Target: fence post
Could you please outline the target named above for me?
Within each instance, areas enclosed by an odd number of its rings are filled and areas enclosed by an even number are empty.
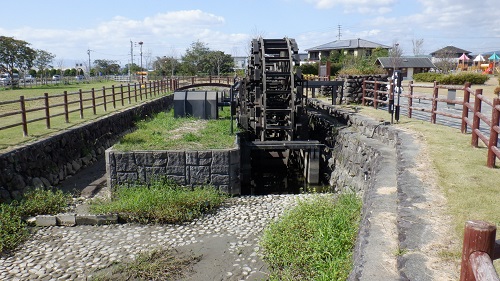
[[[65,122],[68,123],[69,123],[69,117],[68,102],[68,98],[67,91],[64,91],[64,106]]]
[[[374,87],[373,98],[374,108],[377,109],[378,105],[378,82],[379,81],[375,80]]]
[[[116,86],[112,85],[112,100],[113,108],[116,109],[116,102],[115,91],[115,87]]]
[[[488,151],[487,166],[490,168],[494,168],[495,165],[496,155],[493,150],[493,147],[496,147],[498,142],[498,133],[497,129],[499,128],[500,113],[497,108],[495,107],[500,106],[500,100],[499,98],[495,98],[493,99],[492,108],[492,115],[490,133],[490,137],[488,147]]]
[[[433,95],[431,113],[431,122],[432,124],[436,124],[436,119],[437,113],[436,115],[437,107],[437,102],[439,91],[438,93],[439,89],[437,86],[438,84],[435,80],[434,84]]]
[[[470,94],[469,89],[472,83],[468,82],[464,85],[464,93],[463,104],[461,128],[461,133],[464,133],[464,135],[467,131],[467,124],[465,120],[468,118],[468,107],[470,100]]]
[[[142,100],[142,84],[139,84],[139,95],[141,102]]]
[[[50,129],[51,126],[50,121],[50,114],[49,101],[49,97],[48,93],[44,93],[44,102],[45,106],[46,124],[46,128],[49,129]]]
[[[83,100],[82,89],[79,89],[79,98],[80,114],[80,118],[83,119],[84,117]]]
[[[495,244],[496,226],[492,224],[482,221],[467,221],[465,225],[462,256],[460,281],[472,281],[476,280],[471,265],[470,257],[473,253],[482,252],[488,254],[491,259],[494,256]]]
[[[136,104],[138,100],[137,97],[137,90],[136,83],[134,83],[134,96],[135,102]]]
[[[362,91],[362,106],[365,106],[365,102],[366,90],[366,81],[364,78],[363,82]]]
[[[96,115],[96,105],[95,94],[95,90],[93,87],[91,90],[92,106],[93,110],[93,114]]]
[[[123,108],[124,105],[124,97],[123,88],[123,84],[120,84],[120,90],[121,104]]]
[[[20,104],[22,123],[23,129],[23,133],[24,137],[28,136],[27,120],[26,113],[25,98],[24,96],[20,96]]]
[[[480,118],[477,113],[481,113],[481,103],[482,101],[479,96],[482,95],[482,89],[476,89],[474,106],[473,119],[473,124],[472,131],[471,135],[472,135],[471,145],[474,147],[478,147],[478,136],[475,130],[479,130],[480,126]]]
[[[130,83],[128,83],[127,86],[128,100],[128,104],[131,104],[131,92]]]
[[[150,89],[148,89],[150,96],[151,99],[153,97],[153,93],[152,88],[153,90],[152,86],[152,82],[150,80],[148,83],[148,88]]]
[[[105,87],[103,85],[102,89],[103,101],[104,110],[106,113],[107,109],[107,104]]]
[[[408,109],[407,114],[408,118],[412,118],[412,114],[413,96],[414,87],[413,85],[413,81],[410,81],[409,83],[410,93],[409,91],[408,102]]]

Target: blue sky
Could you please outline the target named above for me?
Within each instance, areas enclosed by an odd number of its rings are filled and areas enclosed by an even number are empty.
[[[198,40],[207,44],[210,49],[223,51],[234,56],[247,56],[250,38],[261,36],[265,38],[281,38],[286,36],[297,40],[300,51],[338,39],[338,26],[341,25],[341,39],[353,39],[360,38],[387,45],[398,42],[406,55],[412,55],[412,40],[424,39],[423,52],[427,54],[450,44],[477,54],[500,49],[500,21],[498,0],[471,1],[467,0],[245,0],[150,0],[54,1],[50,0],[38,1],[25,0],[21,5],[16,1],[6,1],[2,3],[2,19],[0,23],[0,35],[9,36],[31,43],[31,47],[48,51],[56,55],[54,65],[72,66],[76,62],[88,62],[88,49],[92,60],[99,59],[115,60],[124,65],[130,61],[131,41],[134,49],[134,63],[139,61],[139,47],[136,42],[143,41],[143,61],[150,61],[163,56],[181,57],[192,43]]]

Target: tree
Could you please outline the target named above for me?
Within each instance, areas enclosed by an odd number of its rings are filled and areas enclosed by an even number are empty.
[[[221,72],[223,73],[227,73],[232,71],[234,67],[234,61],[231,55],[225,53],[221,51],[211,51],[207,54],[208,62],[207,69],[203,72],[207,72],[211,74],[217,74],[217,76],[220,76]]]
[[[392,47],[389,52],[389,56],[391,60],[393,70],[396,70],[401,67],[403,50],[402,49],[397,42],[394,42]]]
[[[424,39],[422,38],[420,39],[412,39],[413,51],[414,56],[417,56],[422,55],[423,52],[422,48],[424,43]]]
[[[12,37],[0,36],[0,71],[8,73],[13,78],[14,68],[25,70],[31,68],[36,57],[36,51],[29,46],[30,44],[25,41],[21,40],[17,40]],[[12,87],[15,85],[12,83]]]
[[[434,65],[444,73],[447,73],[456,66],[456,54],[450,50],[449,50],[445,48],[440,52],[435,54]]]
[[[210,51],[206,44],[200,41],[192,42],[191,47],[186,50],[186,54],[182,57],[182,61],[181,68],[182,72],[188,75],[195,75],[198,73],[203,71],[207,62],[207,55]]]
[[[155,58],[157,59],[153,62],[153,66],[156,71],[157,71],[159,75],[163,76],[167,76],[169,75],[173,76],[179,63],[174,57],[167,57],[165,56],[161,58],[159,57]]]
[[[42,79],[46,77],[46,70],[51,67],[50,65],[56,56],[53,54],[49,52],[42,50],[36,50],[36,57],[34,63],[34,67],[35,65],[38,69],[38,73],[41,74]]]
[[[94,63],[94,67],[96,72],[101,74],[104,75],[119,74],[120,72],[120,67],[118,63],[117,65],[117,62],[113,60],[95,60]]]

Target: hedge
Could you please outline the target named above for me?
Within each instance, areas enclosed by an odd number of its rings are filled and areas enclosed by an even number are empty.
[[[488,75],[477,73],[472,73],[466,72],[455,74],[448,74],[432,73],[419,73],[413,75],[414,80],[418,82],[432,82],[436,81],[440,84],[447,85],[462,85],[468,82],[474,85],[480,85],[485,83],[489,79]]]

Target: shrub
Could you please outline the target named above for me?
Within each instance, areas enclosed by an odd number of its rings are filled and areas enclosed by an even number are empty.
[[[494,90],[494,94],[498,96],[499,98],[500,96],[500,87],[496,87]]]
[[[361,201],[355,194],[340,194],[336,202],[333,196],[320,195],[310,200],[299,201],[298,207],[292,209],[276,222],[271,224],[264,232],[261,244],[264,249],[264,259],[269,263],[271,271],[270,280],[346,280],[351,270],[352,264],[352,253],[358,229],[361,206]]]
[[[428,72],[424,73],[413,74],[413,79],[417,82],[430,82],[439,81],[442,76],[444,76],[444,74],[431,72]]]
[[[8,251],[13,249],[27,238],[29,234],[25,224],[22,220],[20,215],[19,210],[15,205],[11,204],[0,204],[0,252]]]
[[[445,75],[439,80],[437,81],[441,84],[450,85],[462,85],[466,83],[466,82],[470,82],[471,84],[476,85],[484,84],[489,78],[487,75],[479,74],[481,73],[477,73],[461,72],[463,73]]]
[[[456,74],[446,74],[448,75],[437,73],[418,73],[413,76],[414,80],[418,82],[432,82],[436,81],[441,84],[448,85],[462,85],[469,82],[476,85],[483,84],[489,79],[489,76],[478,73],[463,72]]]
[[[109,201],[98,201],[92,202],[91,211],[95,213],[118,213],[122,217],[129,221],[133,221],[141,223],[178,223],[192,220],[218,207],[224,201],[225,196],[214,188],[210,186],[192,188],[181,186],[167,180],[157,180],[148,185],[122,186],[117,189],[113,200]]]
[[[24,217],[40,215],[47,215],[60,213],[64,211],[68,206],[71,202],[71,195],[60,190],[56,190],[36,188],[28,191],[25,193],[19,207],[20,216]]]

